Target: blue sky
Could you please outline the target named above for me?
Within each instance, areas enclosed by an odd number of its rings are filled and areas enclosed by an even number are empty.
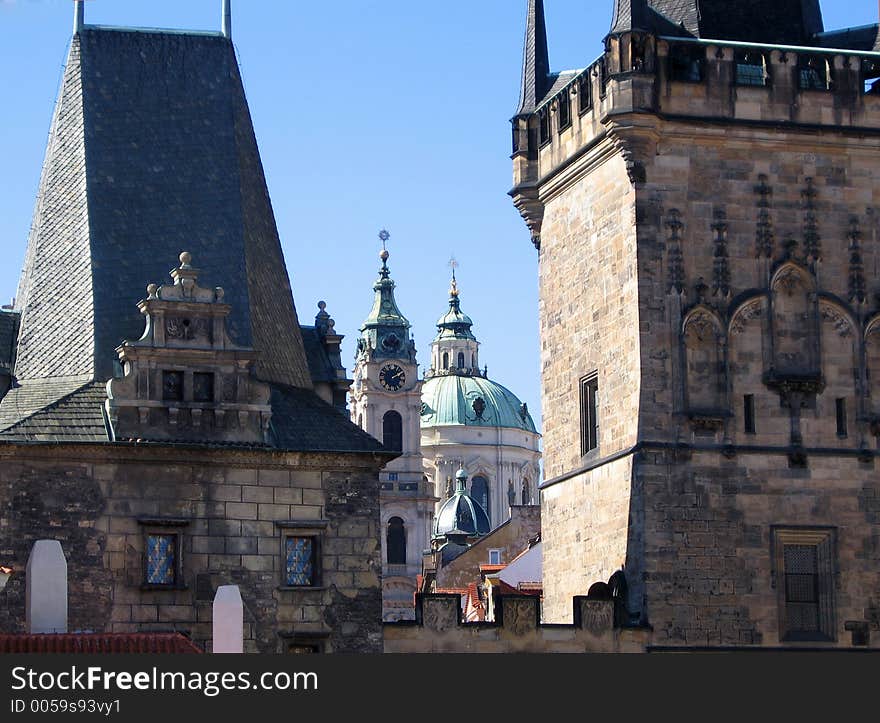
[[[378,264],[378,231],[386,226],[392,235],[389,246],[399,305],[411,321],[423,369],[437,320],[446,307],[450,256],[458,258],[462,308],[472,317],[490,375],[523,398],[540,424],[537,258],[524,225],[506,193],[511,185],[509,119],[516,107],[526,0],[481,0],[465,3],[434,3],[397,0],[341,0],[319,3],[266,0],[233,0],[234,37],[301,322],[312,323],[318,299],[324,299],[342,334],[344,361],[351,371],[357,328],[369,311]],[[13,297],[24,254],[53,105],[70,37],[73,11],[71,0],[0,0],[0,302],[7,303]],[[552,69],[583,67],[598,57],[610,19],[613,0],[546,0]],[[219,30],[221,0],[87,0],[86,22],[100,24]],[[877,21],[876,0],[823,1],[826,29]]]

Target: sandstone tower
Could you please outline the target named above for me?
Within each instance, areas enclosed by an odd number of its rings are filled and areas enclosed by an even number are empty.
[[[617,0],[603,54],[585,69],[551,74],[542,0],[529,0],[520,107],[513,120],[513,199],[529,228],[539,259],[545,478],[541,491],[546,620],[565,621],[571,614],[571,597],[612,576],[633,620],[653,625],[655,644],[677,646],[880,645],[880,460],[880,299],[878,221],[880,170],[880,58],[877,25],[825,32],[818,1]]]

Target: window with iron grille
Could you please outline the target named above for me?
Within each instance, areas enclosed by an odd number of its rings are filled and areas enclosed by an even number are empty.
[[[585,455],[597,449],[599,440],[599,408],[598,385],[598,372],[594,373],[580,380],[581,451],[581,455]]]
[[[571,114],[571,104],[569,90],[565,90],[557,97],[558,107],[558,132],[560,133],[571,126],[572,121]]]
[[[176,534],[148,534],[146,548],[146,578],[145,582],[147,585],[174,586],[177,581],[177,559],[178,539]]]
[[[284,584],[289,587],[309,587],[317,585],[318,576],[317,561],[318,538],[314,535],[302,536],[285,536],[284,544],[285,560],[285,571]]]
[[[835,585],[834,544],[834,530],[821,528],[814,529],[804,528],[789,529],[773,528],[774,556],[774,578],[778,589],[780,632],[780,641],[833,641],[835,637],[834,589]]]
[[[141,526],[143,537],[143,575],[142,586],[146,589],[180,589],[184,587],[182,559],[184,529],[189,523],[189,519],[177,518],[138,518],[137,522]]]
[[[750,86],[765,86],[767,83],[767,78],[765,58],[762,53],[755,51],[738,51],[735,55],[735,66],[736,72],[735,81],[737,85]]]
[[[542,146],[550,142],[550,116],[547,108],[545,107],[538,112],[539,126],[539,146]]]
[[[581,75],[577,82],[578,104],[578,112],[582,115],[590,110],[593,104],[592,95],[592,90],[591,73],[588,71]]]

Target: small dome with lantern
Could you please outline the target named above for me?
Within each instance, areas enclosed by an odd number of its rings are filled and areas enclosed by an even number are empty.
[[[449,536],[457,536],[476,537],[488,534],[491,528],[488,516],[482,506],[466,491],[467,474],[462,468],[456,473],[457,487],[454,493],[441,507],[435,517],[433,534],[434,538]]]

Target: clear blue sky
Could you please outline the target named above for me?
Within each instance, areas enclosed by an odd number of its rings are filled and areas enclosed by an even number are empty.
[[[539,424],[540,399],[537,284],[537,258],[524,225],[506,193],[511,185],[509,120],[517,103],[526,0],[479,0],[454,4],[394,0],[342,0],[314,3],[298,0],[233,0],[234,36],[301,322],[312,323],[317,301],[325,298],[342,334],[344,361],[351,371],[357,329],[370,308],[378,261],[378,231],[385,226],[392,233],[390,266],[398,285],[398,303],[412,323],[423,369],[437,319],[446,306],[450,255],[457,257],[463,309],[472,316],[490,375],[526,400]],[[14,294],[24,254],[53,105],[71,32],[72,0],[0,0],[0,302],[7,303]],[[610,19],[613,0],[546,0],[552,69],[584,67],[598,56]],[[86,23],[219,30],[221,0],[87,0]],[[822,1],[827,29],[877,21],[876,0]]]

